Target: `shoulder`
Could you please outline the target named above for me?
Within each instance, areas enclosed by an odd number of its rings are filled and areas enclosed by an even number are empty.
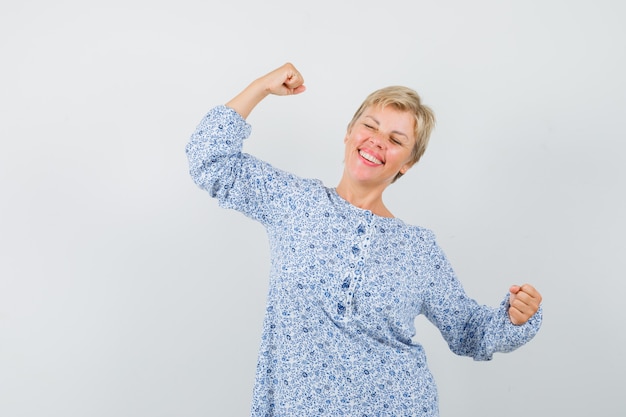
[[[432,246],[436,244],[436,237],[433,231],[427,228],[421,226],[408,224],[398,219],[397,231],[403,234],[403,237],[409,241],[417,248],[423,248]]]
[[[265,177],[265,181],[279,188],[287,190],[291,190],[295,193],[306,193],[303,197],[312,193],[319,194],[325,193],[325,188],[322,182],[318,179],[304,178],[290,172],[275,167],[272,169],[266,171]],[[271,166],[267,163],[259,160],[255,163],[263,164]],[[254,158],[246,154],[243,154],[252,159]]]
[[[405,240],[409,242],[409,248],[416,257],[424,262],[427,260],[432,261],[436,260],[440,261],[446,257],[444,252],[438,242],[436,234],[430,229],[419,226],[405,224],[402,229],[403,237]]]
[[[290,172],[276,168],[263,161],[256,160],[250,156],[246,155],[252,163],[263,166],[259,171],[260,175],[255,181],[263,182],[263,189],[269,193],[268,202],[275,209],[281,212],[294,212],[297,208],[310,211],[320,204],[326,198],[327,194],[326,189],[320,180],[311,178],[304,178]]]

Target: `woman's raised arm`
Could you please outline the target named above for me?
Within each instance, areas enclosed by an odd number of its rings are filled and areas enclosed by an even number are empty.
[[[225,105],[234,110],[246,119],[257,104],[270,94],[279,95],[281,96],[298,94],[305,91],[304,81],[302,75],[291,63],[287,63],[254,81],[249,85],[240,93]]]

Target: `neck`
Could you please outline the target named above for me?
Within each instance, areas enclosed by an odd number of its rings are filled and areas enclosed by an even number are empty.
[[[385,206],[382,199],[382,194],[385,188],[374,188],[364,185],[351,183],[344,178],[340,182],[336,188],[337,194],[350,203],[355,206],[365,210],[369,210],[376,215],[384,217],[394,217],[392,213]]]

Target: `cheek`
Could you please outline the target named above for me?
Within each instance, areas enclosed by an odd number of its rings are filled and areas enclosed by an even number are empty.
[[[407,149],[394,149],[391,154],[396,161],[401,162],[405,162],[409,160],[411,156],[411,152],[406,150]]]
[[[347,135],[344,139],[344,143],[346,147],[346,149],[350,148],[354,148],[358,147],[361,142],[359,137],[353,134],[351,135]]]
[[[351,156],[353,152],[354,147],[353,147],[351,142],[347,137],[344,141],[344,158],[351,158]]]

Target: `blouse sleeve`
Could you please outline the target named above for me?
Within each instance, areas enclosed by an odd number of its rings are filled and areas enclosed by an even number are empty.
[[[509,297],[508,293],[497,309],[481,305],[467,296],[445,255],[433,238],[425,261],[430,269],[423,311],[426,316],[439,330],[451,349],[455,354],[472,357],[476,360],[491,360],[494,352],[510,352],[530,341],[539,330],[542,320],[542,308],[523,325],[513,325],[508,317]]]
[[[276,169],[269,164],[242,152],[243,141],[248,138],[251,132],[251,126],[234,110],[225,106],[218,106],[209,111],[199,124],[186,147],[191,177],[198,186],[208,192],[212,197],[217,198],[220,206],[237,210],[249,217],[266,225],[272,222],[274,211],[270,204],[276,194],[281,192],[281,187],[289,183],[289,174]]]

